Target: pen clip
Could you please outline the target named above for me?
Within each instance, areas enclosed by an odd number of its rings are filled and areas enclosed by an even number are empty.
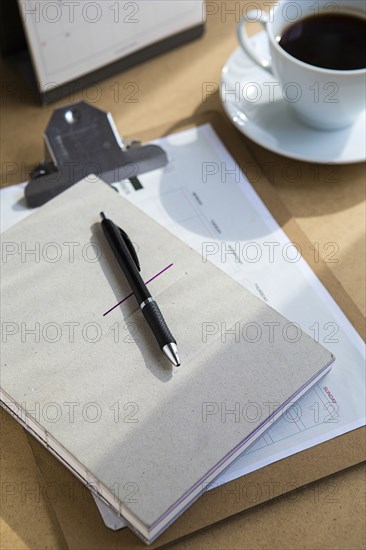
[[[135,249],[131,241],[126,232],[121,229],[120,227],[116,226],[119,231],[121,236],[125,243],[137,267],[139,271],[141,270],[138,257]]]

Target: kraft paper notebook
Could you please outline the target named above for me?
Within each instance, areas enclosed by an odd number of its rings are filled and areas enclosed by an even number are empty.
[[[328,371],[333,360],[331,353],[302,332],[298,338],[255,339],[235,338],[236,327],[274,323],[283,328],[290,322],[229,277],[100,181],[79,183],[3,234],[2,303],[4,341],[1,366],[2,404],[72,471],[123,516],[130,527],[146,542],[151,542],[173,522],[240,453],[314,383]],[[143,275],[146,280],[160,274],[148,285],[178,342],[182,366],[175,370],[162,355],[132,296],[108,314],[104,314],[131,292],[105,242],[99,223],[99,213],[102,209],[129,234],[137,248]],[[253,402],[260,406],[261,416],[257,418],[237,412],[237,406]],[[210,326],[221,326],[219,333],[210,334]]]

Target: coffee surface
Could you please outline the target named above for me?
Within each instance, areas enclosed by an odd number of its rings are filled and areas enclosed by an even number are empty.
[[[362,69],[366,67],[366,20],[360,17],[341,13],[337,14],[323,14],[310,16],[294,23],[285,29],[278,44],[289,54],[303,62],[314,66],[336,70],[351,70]]]

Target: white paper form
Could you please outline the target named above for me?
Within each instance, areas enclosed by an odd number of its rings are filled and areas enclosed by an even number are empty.
[[[283,337],[294,340],[298,337],[296,323],[307,333],[327,347],[337,358],[332,370],[302,398],[294,404],[290,412],[278,421],[217,480],[215,486],[225,483],[276,461],[357,428],[365,424],[365,355],[363,341],[325,288],[279,226],[209,125],[205,125],[154,141],[167,151],[169,162],[167,167],[138,177],[143,188],[136,190],[129,180],[115,185],[124,196],[199,252],[203,261],[212,261],[229,275],[252,291],[293,322],[289,325],[287,334],[276,334],[276,327],[251,325],[244,327],[236,327],[234,335],[227,332],[230,327],[207,325],[201,335],[209,340],[211,332],[220,333],[222,338],[244,338],[250,339]],[[1,190],[2,231],[32,211],[23,209],[23,185]],[[264,416],[269,411],[254,403],[246,403],[244,398],[240,404],[227,403],[227,409],[253,419],[260,414]],[[336,258],[335,252],[330,247],[328,259]]]
[[[365,424],[365,357],[363,341],[328,292],[279,226],[209,124],[155,141],[164,148],[170,161],[167,167],[138,177],[144,188],[136,191],[128,181],[116,186],[128,199],[199,252],[203,260],[212,261],[229,275],[252,291],[326,347],[336,356],[336,361],[330,373],[294,405],[290,413],[277,422],[216,481],[215,485],[227,482],[285,457],[352,430]],[[246,338],[254,341],[258,338],[282,337],[297,340],[296,325],[289,325],[287,335],[277,335],[275,326],[258,327],[254,322],[252,326],[238,327],[235,335],[224,332],[231,327],[206,326],[202,336],[209,339],[208,331],[219,331],[222,338]],[[227,404],[227,410],[232,409],[249,419],[266,413],[258,404],[247,404],[244,399],[240,404]],[[329,246],[328,260],[336,259],[336,247]]]

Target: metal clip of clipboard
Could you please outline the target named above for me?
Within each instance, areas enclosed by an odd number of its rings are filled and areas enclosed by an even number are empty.
[[[82,101],[77,103],[59,108],[54,111],[46,128],[44,135],[46,153],[45,160],[34,169],[25,190],[25,197],[28,207],[37,207],[42,205],[82,179],[94,173],[109,185],[126,179],[133,181],[139,175],[164,166],[168,163],[167,155],[161,147],[156,145],[143,145],[137,141],[128,141],[121,139],[116,128],[111,114]]]

